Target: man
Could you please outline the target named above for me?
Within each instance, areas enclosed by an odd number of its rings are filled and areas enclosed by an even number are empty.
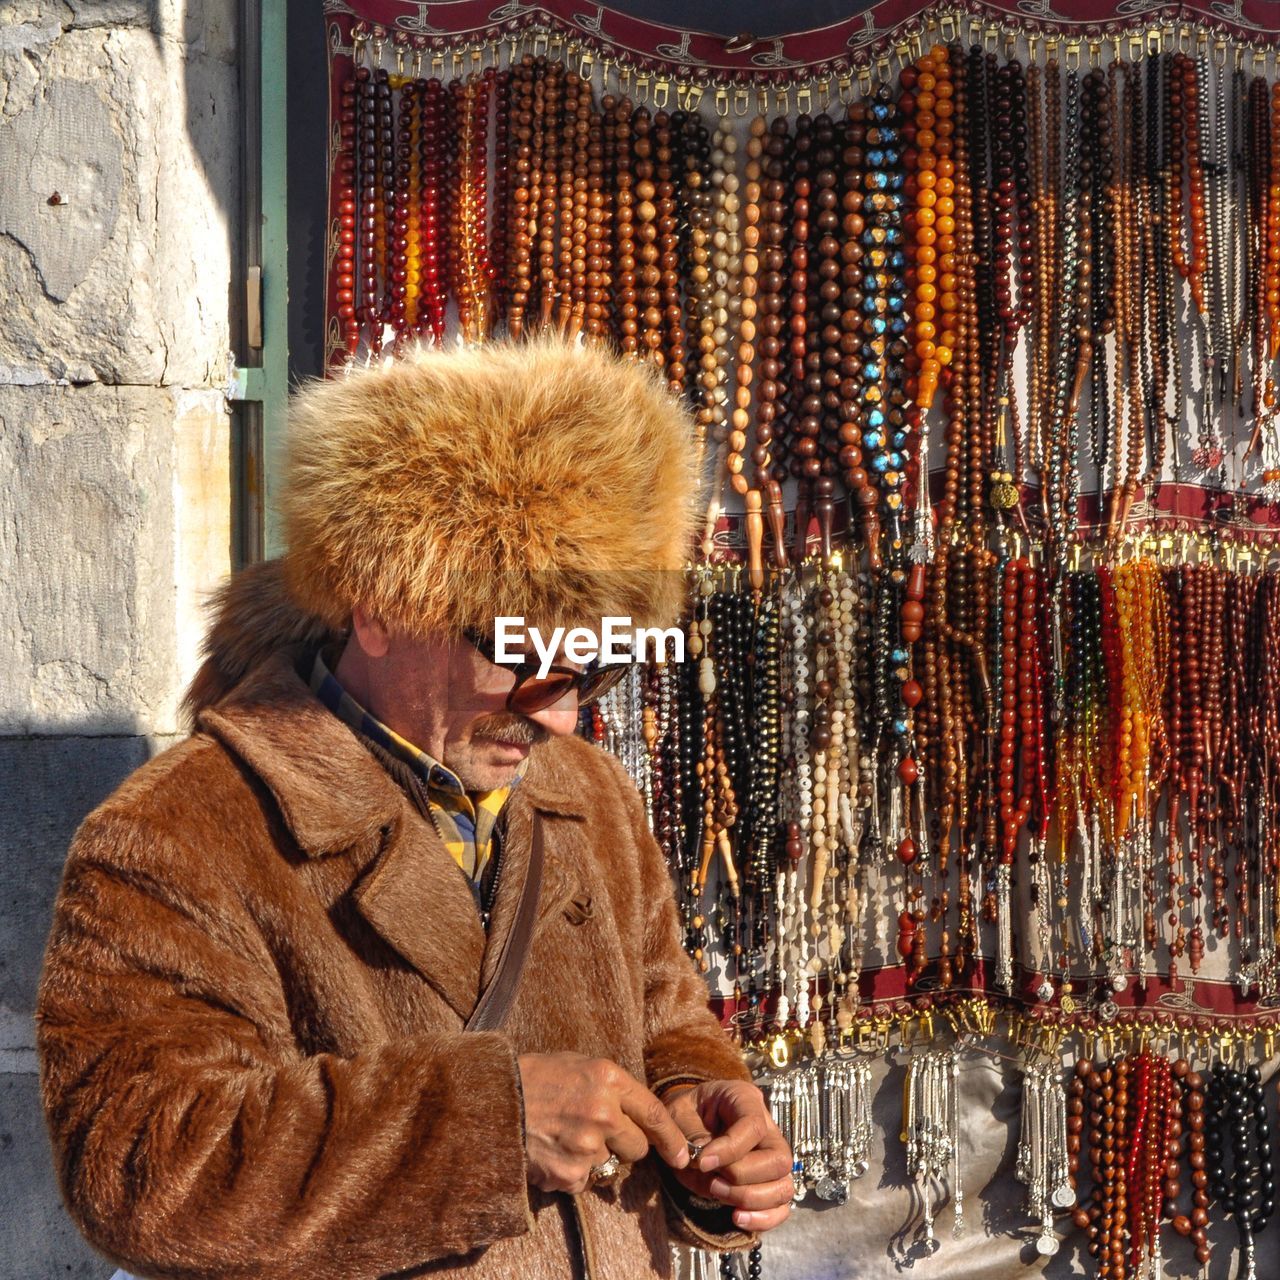
[[[573,735],[581,701],[599,690],[602,674],[564,661],[548,675],[492,662],[496,618],[515,615],[543,631],[630,615],[635,625],[668,624],[680,605],[680,566],[690,541],[694,482],[687,421],[645,370],[599,351],[549,342],[424,354],[308,388],[295,401],[285,491],[286,557],[243,574],[222,593],[205,664],[189,696],[197,731],[137,772],[83,824],[68,858],[36,1011],[44,1102],[66,1203],[90,1241],[138,1276],[336,1280],[407,1275],[616,1279],[669,1274],[669,1237],[718,1249],[741,1248],[787,1216],[790,1154],[735,1052],[705,1007],[705,989],[680,947],[672,887],[637,794],[613,758]]]

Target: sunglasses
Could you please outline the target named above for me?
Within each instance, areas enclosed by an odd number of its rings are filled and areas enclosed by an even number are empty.
[[[580,671],[553,663],[544,675],[538,674],[541,664],[538,658],[527,658],[517,664],[498,663],[493,639],[470,629],[462,631],[465,639],[488,661],[515,673],[515,682],[507,696],[506,707],[509,712],[527,716],[551,707],[571,692],[576,692],[579,708],[592,703],[616,684],[625,673],[625,664],[602,666],[595,663]]]

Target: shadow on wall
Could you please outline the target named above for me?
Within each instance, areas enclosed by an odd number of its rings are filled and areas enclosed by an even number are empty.
[[[102,732],[101,723],[68,723],[59,737],[0,737],[0,879],[2,945],[0,949],[0,1205],[0,1254],[15,1277],[70,1277],[103,1280],[113,1268],[83,1241],[62,1208],[38,1095],[32,1012],[53,908],[68,845],[81,820],[147,758],[175,739]]]

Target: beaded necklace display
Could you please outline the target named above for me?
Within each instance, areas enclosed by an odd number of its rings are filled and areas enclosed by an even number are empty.
[[[408,41],[362,35],[336,95],[330,343],[356,361],[425,341],[532,335],[545,326],[653,363],[692,412],[707,483],[686,636],[688,661],[636,672],[583,723],[636,776],[657,841],[674,870],[686,947],[716,984],[739,1039],[804,1059],[789,1106],[805,1148],[802,1188],[835,1200],[852,1175],[849,1049],[970,999],[1025,1011],[1046,1036],[1032,1040],[1018,1159],[1038,1253],[1051,1254],[1068,1173],[1081,1184],[1076,1212],[1102,1276],[1155,1273],[1166,1220],[1205,1262],[1213,1201],[1235,1217],[1246,1261],[1270,1200],[1248,1079],[1165,1058],[1137,1033],[1095,1062],[1095,1037],[1151,1014],[1162,1035],[1214,1025],[1226,1007],[1267,1023],[1280,986],[1275,943],[1280,875],[1280,577],[1265,550],[1280,470],[1274,363],[1280,350],[1280,87],[1195,34],[1084,42],[1038,34],[1018,50],[973,33],[948,45],[902,47],[896,83],[885,66],[794,100],[785,89],[725,89],[653,82],[585,59],[566,67],[557,46],[513,40],[442,81],[406,73]],[[955,1178],[948,1048],[935,1064],[914,1060],[910,1167],[919,1179]],[[1041,1051],[1074,1032],[1092,1048],[1064,1094]]]

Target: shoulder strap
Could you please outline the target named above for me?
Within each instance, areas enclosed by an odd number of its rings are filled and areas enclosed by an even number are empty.
[[[535,812],[532,819],[531,847],[527,871],[515,920],[505,941],[496,969],[465,1026],[465,1031],[486,1031],[499,1029],[505,1021],[515,997],[528,953],[537,916],[544,862],[540,816]]]

